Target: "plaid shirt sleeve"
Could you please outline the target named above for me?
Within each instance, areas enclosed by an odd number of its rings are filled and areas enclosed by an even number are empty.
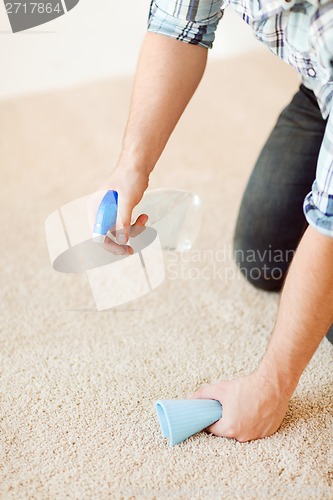
[[[161,34],[192,44],[198,45],[207,48],[212,48],[213,43],[217,26],[223,14],[221,10],[222,0],[152,0],[150,7],[148,26],[148,31]]]
[[[306,197],[304,203],[304,210],[307,221],[320,232],[325,235],[333,237],[333,114],[331,111],[328,120],[325,133],[318,158],[316,178],[312,186],[312,191]]]
[[[220,10],[231,4],[247,23],[251,25],[256,37],[272,50],[276,55],[290,64],[301,74],[304,84],[314,91],[324,118],[329,117],[318,160],[316,178],[312,186],[312,190],[304,199],[304,212],[308,223],[324,234],[333,237],[333,113],[330,112],[333,106],[332,67],[333,18],[332,1],[309,0],[303,3],[295,0],[226,0],[151,0],[148,31],[163,34],[185,42],[211,48],[215,37],[215,31],[224,11]]]

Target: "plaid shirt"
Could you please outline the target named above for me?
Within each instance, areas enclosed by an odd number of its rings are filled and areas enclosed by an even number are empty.
[[[212,47],[217,26],[223,15],[223,11],[229,4],[252,28],[255,37],[262,42],[281,59],[290,64],[298,71],[305,86],[311,89],[316,95],[323,118],[328,120],[325,133],[318,158],[316,178],[313,183],[312,190],[306,197],[304,203],[304,211],[308,222],[322,233],[333,237],[333,115],[331,111],[333,104],[333,0],[152,0],[150,8],[148,27],[149,31],[166,35],[188,43],[195,44],[208,48]]]

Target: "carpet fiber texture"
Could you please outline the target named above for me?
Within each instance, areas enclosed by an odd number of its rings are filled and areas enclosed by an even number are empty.
[[[154,408],[156,399],[182,398],[200,385],[249,373],[258,365],[274,324],[279,296],[256,290],[238,275],[230,256],[230,244],[241,196],[253,164],[282,107],[287,104],[300,84],[294,71],[267,52],[210,64],[200,87],[181,120],[151,178],[150,188],[169,187],[196,191],[204,203],[204,219],[195,249],[185,255],[165,254],[167,278],[161,286],[149,295],[115,309],[97,313],[85,275],[63,275],[51,269],[44,236],[44,221],[49,213],[66,203],[95,190],[116,163],[129,105],[132,80],[105,81],[78,88],[24,97],[0,103],[0,219],[1,223],[0,334],[1,390],[0,419],[0,498],[172,498],[333,498],[332,401],[332,346],[324,339],[304,373],[292,399],[285,420],[275,436],[247,444],[200,433],[173,449],[162,439]]]

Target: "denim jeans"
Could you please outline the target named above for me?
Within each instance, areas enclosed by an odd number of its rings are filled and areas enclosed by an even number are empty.
[[[295,250],[308,224],[303,213],[303,203],[305,196],[309,193],[316,174],[317,160],[327,121],[322,118],[315,95],[302,84],[297,93],[280,115],[259,156],[244,193],[240,208],[234,236],[234,251],[235,259],[242,273],[254,286],[269,291],[279,291],[282,286]],[[326,336],[333,344],[333,324]]]

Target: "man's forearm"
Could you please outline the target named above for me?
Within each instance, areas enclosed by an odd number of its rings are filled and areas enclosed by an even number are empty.
[[[149,174],[163,150],[175,126],[197,87],[203,75],[207,59],[207,49],[179,41],[166,36],[152,33],[147,33],[144,40],[137,67],[129,117],[123,141],[123,145],[120,157],[120,163],[146,169]]]
[[[278,388],[291,396],[303,371],[307,365],[319,344],[333,323],[333,238],[322,235],[310,226],[306,231],[300,243],[290,268],[281,297],[280,305],[276,324],[265,355],[259,368],[259,372],[269,377]]]

